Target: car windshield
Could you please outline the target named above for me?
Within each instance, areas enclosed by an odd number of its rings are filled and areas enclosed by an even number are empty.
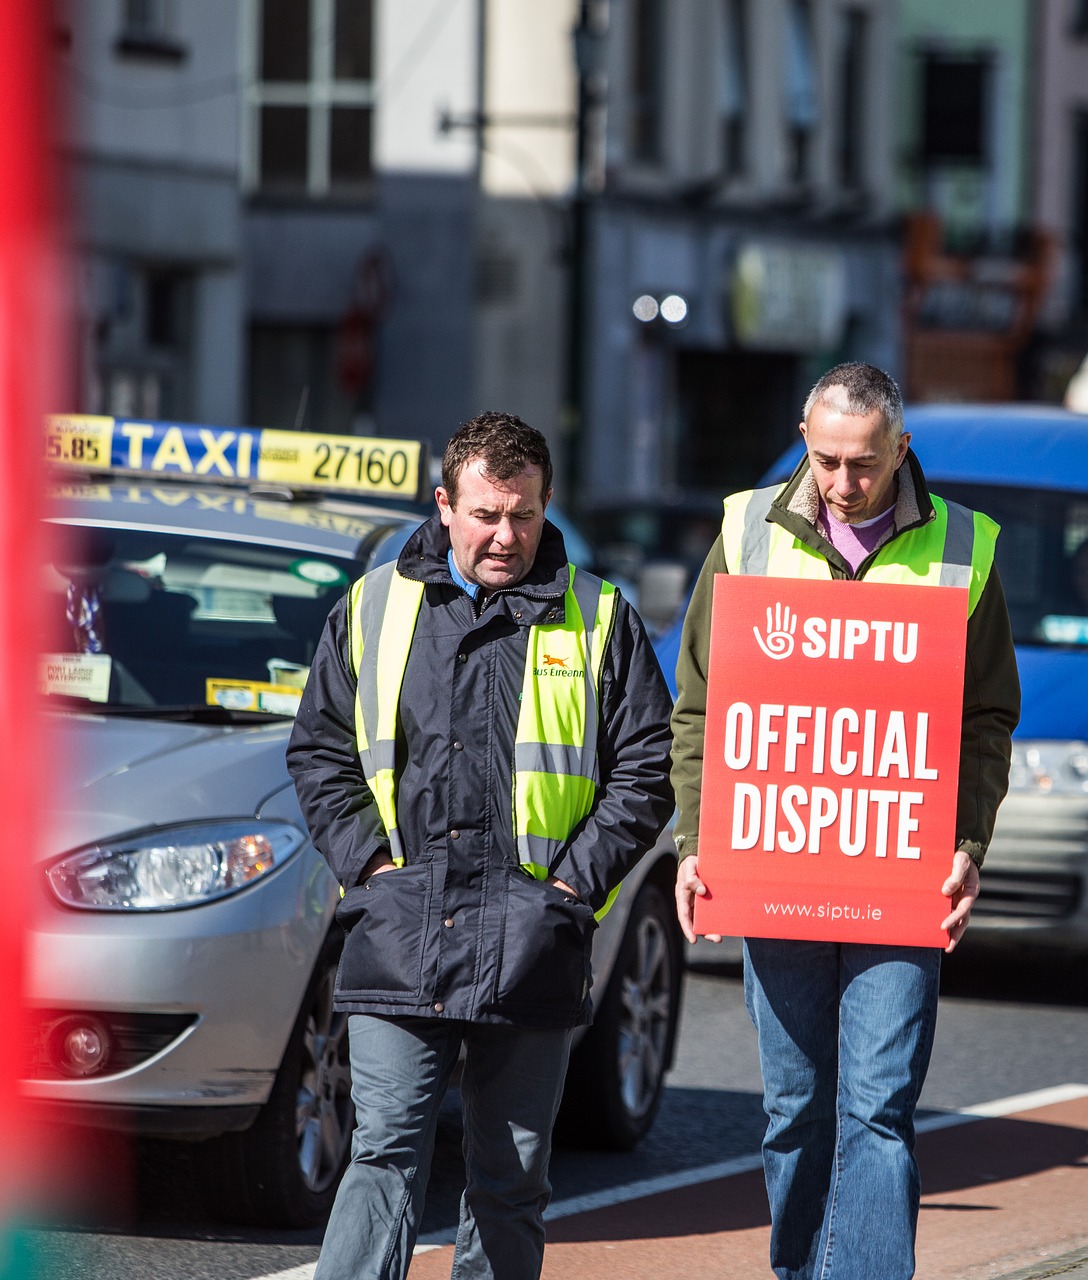
[[[1018,644],[1048,647],[1088,647],[1088,493],[945,482],[934,478],[933,487],[938,494],[990,515],[1002,526],[995,557],[1007,599],[1015,639]]]
[[[363,566],[353,561],[302,553],[278,546],[130,529],[94,527],[65,529],[63,548],[45,569],[50,633],[43,647],[43,691],[59,701],[100,704],[101,709],[148,714],[185,711],[211,719],[241,715],[293,715],[328,612]]]

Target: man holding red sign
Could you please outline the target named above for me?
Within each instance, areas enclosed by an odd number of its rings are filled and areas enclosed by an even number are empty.
[[[933,1046],[941,949],[954,950],[967,926],[998,805],[1007,788],[1011,734],[1019,717],[1019,686],[1008,614],[993,558],[998,528],[989,518],[931,495],[903,424],[902,401],[893,379],[872,365],[846,363],[825,374],[809,393],[801,426],[807,453],[786,485],[733,495],[688,607],[677,670],[672,777],[679,807],[677,908],[686,937],[744,934],[746,1001],[758,1034],[768,1126],[762,1149],[772,1218],[771,1264],[779,1280],[907,1280],[913,1273],[920,1182],[914,1157],[914,1114]]]

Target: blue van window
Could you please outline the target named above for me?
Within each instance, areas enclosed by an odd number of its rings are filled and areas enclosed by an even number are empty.
[[[1088,647],[1088,500],[1085,495],[1061,491],[960,483],[934,482],[934,490],[945,497],[992,516],[1001,525],[996,560],[1009,607],[1015,640],[1018,645],[1050,647]]]

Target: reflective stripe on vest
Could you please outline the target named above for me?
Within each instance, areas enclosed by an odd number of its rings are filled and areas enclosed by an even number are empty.
[[[355,712],[356,738],[364,777],[371,791],[389,839],[391,856],[396,866],[404,866],[405,854],[397,824],[395,800],[395,745],[399,696],[423,593],[423,584],[405,579],[396,573],[392,562],[362,576],[351,590],[350,662],[357,681]]]
[[[513,829],[519,862],[526,872],[544,880],[572,831],[592,809],[599,778],[597,751],[600,675],[615,612],[616,588],[570,566],[571,582],[564,599],[565,622],[530,627],[515,741],[512,786]],[[425,584],[402,577],[391,563],[366,574],[351,589],[350,661],[359,686],[354,715],[361,765],[389,838],[391,856],[398,866],[404,865],[406,853],[398,830],[394,768],[399,697]]]
[[[515,745],[513,796],[513,822],[519,862],[539,878],[545,878],[574,827],[591,811],[599,779],[597,752],[600,674],[615,609],[615,587],[571,568],[571,584],[565,596],[565,623],[530,627]]]
[[[962,587],[969,590],[968,615],[974,612],[992,567],[999,526],[990,517],[932,495],[935,517],[922,526],[905,531],[881,546],[865,570],[864,580],[906,585]],[[727,568],[730,573],[774,577],[831,578],[831,567],[825,557],[767,516],[779,489],[771,487],[737,494],[726,499],[722,530]]]

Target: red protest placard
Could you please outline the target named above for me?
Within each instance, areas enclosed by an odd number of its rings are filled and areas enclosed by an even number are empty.
[[[968,592],[964,589],[721,575],[715,581],[699,843],[699,874],[709,892],[694,902],[697,933],[944,947],[949,939],[939,926],[951,907],[939,890],[951,868],[954,844]]]

